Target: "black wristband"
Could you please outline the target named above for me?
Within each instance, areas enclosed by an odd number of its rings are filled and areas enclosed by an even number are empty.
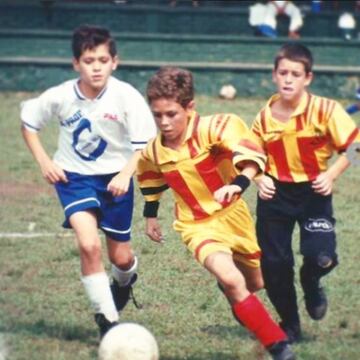
[[[143,212],[143,216],[147,218],[153,218],[157,217],[158,210],[159,206],[159,201],[146,201],[144,207]]]
[[[241,189],[241,193],[242,193],[249,187],[250,183],[250,179],[244,175],[238,175],[232,180],[231,184],[239,186]]]

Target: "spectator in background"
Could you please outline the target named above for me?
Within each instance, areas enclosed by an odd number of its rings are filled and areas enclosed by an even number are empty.
[[[346,108],[347,113],[349,114],[353,114],[359,111],[360,111],[360,86],[357,90],[356,95],[357,102],[354,103],[350,105]]]
[[[312,0],[311,3],[311,11],[314,13],[319,13],[321,11],[322,1],[320,0]]]
[[[277,31],[277,17],[280,15],[285,15],[289,17],[290,21],[288,35],[291,38],[295,39],[300,38],[299,31],[303,24],[302,16],[299,8],[291,1],[270,1],[266,4],[257,3],[250,7],[250,12],[249,21],[250,25],[254,27],[257,35],[275,38],[278,36]]]
[[[192,6],[194,7],[198,7],[199,5],[199,1],[195,0],[192,0]],[[171,0],[170,2],[170,6],[175,7],[177,6],[177,0]]]
[[[351,12],[344,12],[339,16],[338,23],[338,27],[341,31],[342,37],[346,40],[350,40],[354,37],[354,33],[356,28],[356,22],[355,18]]]

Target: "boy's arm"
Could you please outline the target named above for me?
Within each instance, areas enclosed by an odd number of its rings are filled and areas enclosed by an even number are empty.
[[[254,161],[243,161],[241,165],[242,168],[241,175],[236,176],[232,182],[220,188],[214,192],[214,198],[217,202],[222,203],[226,203],[232,200],[233,196],[237,196],[243,193],[247,188],[250,184],[251,180],[258,174],[260,168],[258,164]]]
[[[235,116],[230,119],[226,125],[225,131],[222,132],[221,139],[221,145],[232,152],[233,156],[232,161],[239,174],[230,184],[226,185],[219,189],[214,194],[214,199],[220,203],[230,202],[233,196],[238,196],[246,190],[253,178],[264,170],[266,158],[263,150],[256,140],[255,136],[250,131],[246,124],[238,117]]]
[[[63,170],[57,165],[53,161],[48,155],[43,147],[37,132],[33,132],[28,130],[22,125],[22,134],[25,142],[39,166],[41,170],[42,174],[46,181],[52,184],[59,182],[59,181],[66,182],[68,181],[66,176]]]
[[[332,143],[340,154],[334,163],[324,172],[318,175],[312,184],[314,191],[322,195],[328,195],[332,193],[333,186],[333,182],[347,169],[350,164],[345,152],[352,143],[360,141],[360,132],[352,118],[349,115],[337,101],[333,109],[333,110],[329,116],[328,125],[327,123],[328,130]]]
[[[336,161],[324,172],[318,175],[316,179],[312,183],[312,187],[314,191],[322,195],[328,195],[332,193],[334,181],[349,167],[350,163],[348,159],[345,154],[340,154]]]
[[[130,181],[136,170],[137,164],[141,155],[141,150],[136,150],[122,170],[115,176],[112,179],[107,186],[107,190],[112,193],[113,196],[119,196],[127,192],[129,188]]]
[[[141,192],[145,200],[143,215],[146,219],[146,224],[145,233],[153,241],[161,243],[163,242],[163,237],[160,225],[157,218],[158,214],[159,202],[161,195],[168,187],[162,174],[152,160],[150,160],[151,156],[147,151],[149,149],[145,149],[141,154],[138,162],[137,171],[137,177],[140,189]]]

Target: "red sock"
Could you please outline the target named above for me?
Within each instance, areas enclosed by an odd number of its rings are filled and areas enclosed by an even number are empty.
[[[233,304],[232,308],[235,318],[256,336],[257,339],[266,347],[277,342],[286,340],[287,337],[283,330],[275,322],[258,298],[253,294],[251,294],[243,301]]]

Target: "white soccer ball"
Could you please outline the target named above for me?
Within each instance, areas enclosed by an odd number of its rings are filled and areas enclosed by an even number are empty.
[[[237,91],[235,87],[233,85],[229,84],[227,85],[223,85],[221,88],[219,93],[220,97],[229,100],[231,100],[235,98]]]
[[[100,344],[98,354],[100,360],[159,360],[159,352],[156,340],[151,332],[143,326],[135,323],[122,323],[110,329],[105,335]]]

